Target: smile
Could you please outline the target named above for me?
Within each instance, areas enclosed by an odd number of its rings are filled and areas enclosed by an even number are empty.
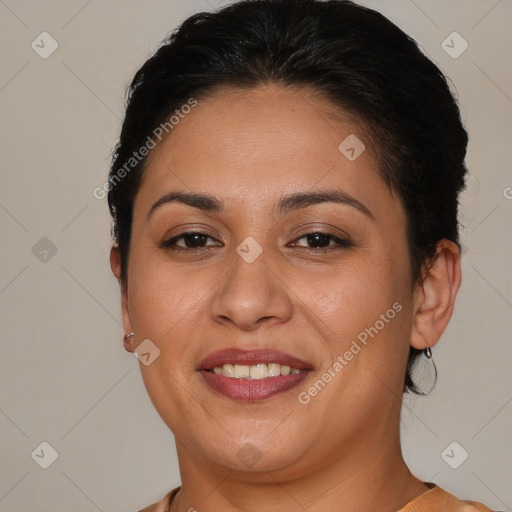
[[[301,370],[296,368],[292,368],[288,365],[277,363],[259,363],[251,366],[247,365],[231,364],[228,363],[221,366],[215,366],[212,371],[217,375],[221,375],[225,377],[238,379],[257,380],[264,379],[270,377],[275,377],[300,374]]]
[[[313,368],[311,364],[291,355],[272,349],[263,349],[243,350],[236,348],[230,348],[211,353],[199,364],[197,369],[203,378],[203,382],[211,389],[222,396],[237,400],[249,402],[258,402],[288,391],[297,386],[312,372]]]

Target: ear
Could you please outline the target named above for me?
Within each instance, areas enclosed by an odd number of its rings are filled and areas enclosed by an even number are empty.
[[[436,255],[430,266],[424,271],[422,282],[415,287],[414,296],[414,311],[413,326],[410,345],[423,351],[427,346],[432,347],[438,342],[452,315],[456,296],[461,283],[461,270],[460,251],[457,245],[452,241],[445,239],[438,242]]]
[[[133,331],[129,316],[127,290],[121,279],[121,257],[119,248],[117,243],[112,246],[110,253],[110,263],[112,271],[116,278],[119,284],[121,293],[121,308],[123,328],[125,333],[128,334]],[[131,339],[124,339],[124,346],[127,351],[134,352],[134,346]]]

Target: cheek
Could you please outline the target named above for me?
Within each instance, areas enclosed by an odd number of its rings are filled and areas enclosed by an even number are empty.
[[[326,350],[331,356],[325,359],[328,365],[342,357],[342,370],[336,370],[340,374],[331,390],[337,396],[332,398],[336,403],[341,395],[347,404],[352,403],[356,392],[360,402],[370,402],[374,405],[387,398],[390,388],[399,391],[401,385],[402,373],[396,369],[405,368],[410,330],[406,266],[402,271],[394,266],[392,258],[384,256],[371,262],[350,265],[326,277],[309,282],[308,295],[304,301],[310,309],[311,323],[324,341]]]
[[[213,277],[206,272],[199,274],[183,267],[172,265],[160,254],[160,250],[142,252],[133,251],[130,272],[129,299],[130,314],[135,331],[146,337],[160,339],[178,327],[180,322],[188,316],[193,316],[195,310],[200,307],[207,292],[211,285],[210,281]]]
[[[297,293],[301,300],[320,322],[330,329],[334,334],[357,335],[357,331],[374,324],[380,314],[384,314],[397,301],[401,302],[404,297],[403,281],[393,267],[391,258],[382,257],[362,259],[341,266],[337,269],[315,274],[309,273],[307,277],[298,275],[293,289],[303,290]]]
[[[192,366],[197,357],[196,348],[191,342],[197,329],[197,315],[204,303],[204,298],[210,283],[198,280],[195,274],[180,272],[175,265],[171,266],[158,255],[142,251],[133,253],[130,270],[129,299],[130,319],[138,340],[149,339],[159,348],[159,355],[150,365],[146,366],[140,363],[141,376],[149,396],[156,410],[171,429],[180,429],[181,418],[187,418],[187,412],[193,405],[189,393],[184,393],[184,385],[193,375]],[[197,415],[197,411],[191,411]]]

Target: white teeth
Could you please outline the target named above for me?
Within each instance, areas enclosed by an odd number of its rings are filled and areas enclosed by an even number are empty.
[[[249,366],[241,365],[234,365],[233,376],[233,377],[238,378],[245,378],[250,376],[250,368]]]
[[[222,374],[223,376],[230,377],[234,377],[233,370],[234,372],[234,366],[230,364],[226,364],[221,368]]]
[[[266,364],[256,364],[258,365],[251,366],[250,369],[250,377],[253,379],[260,379],[267,378],[268,376],[268,369]]]
[[[213,373],[233,378],[244,378],[250,380],[257,380],[269,377],[274,377],[282,375],[285,376],[290,374],[295,375],[301,373],[301,370],[277,363],[271,363],[267,364],[262,363],[251,366],[232,364],[225,364],[221,367],[218,366],[213,368]]]
[[[281,364],[277,363],[271,363],[267,365],[268,371],[268,376],[270,377],[277,376],[281,375]]]

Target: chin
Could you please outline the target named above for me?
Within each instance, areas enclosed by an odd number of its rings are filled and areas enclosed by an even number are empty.
[[[288,470],[292,471],[298,465],[304,463],[304,456],[308,449],[304,442],[294,442],[289,436],[283,435],[270,440],[258,435],[256,431],[254,436],[243,434],[236,439],[228,434],[212,443],[206,435],[200,442],[190,440],[192,444],[197,447],[199,452],[208,459],[211,464],[219,466],[231,472],[236,472],[242,475],[247,474],[252,481],[257,474],[261,474],[262,483],[268,481],[268,472],[282,472],[286,474]]]

